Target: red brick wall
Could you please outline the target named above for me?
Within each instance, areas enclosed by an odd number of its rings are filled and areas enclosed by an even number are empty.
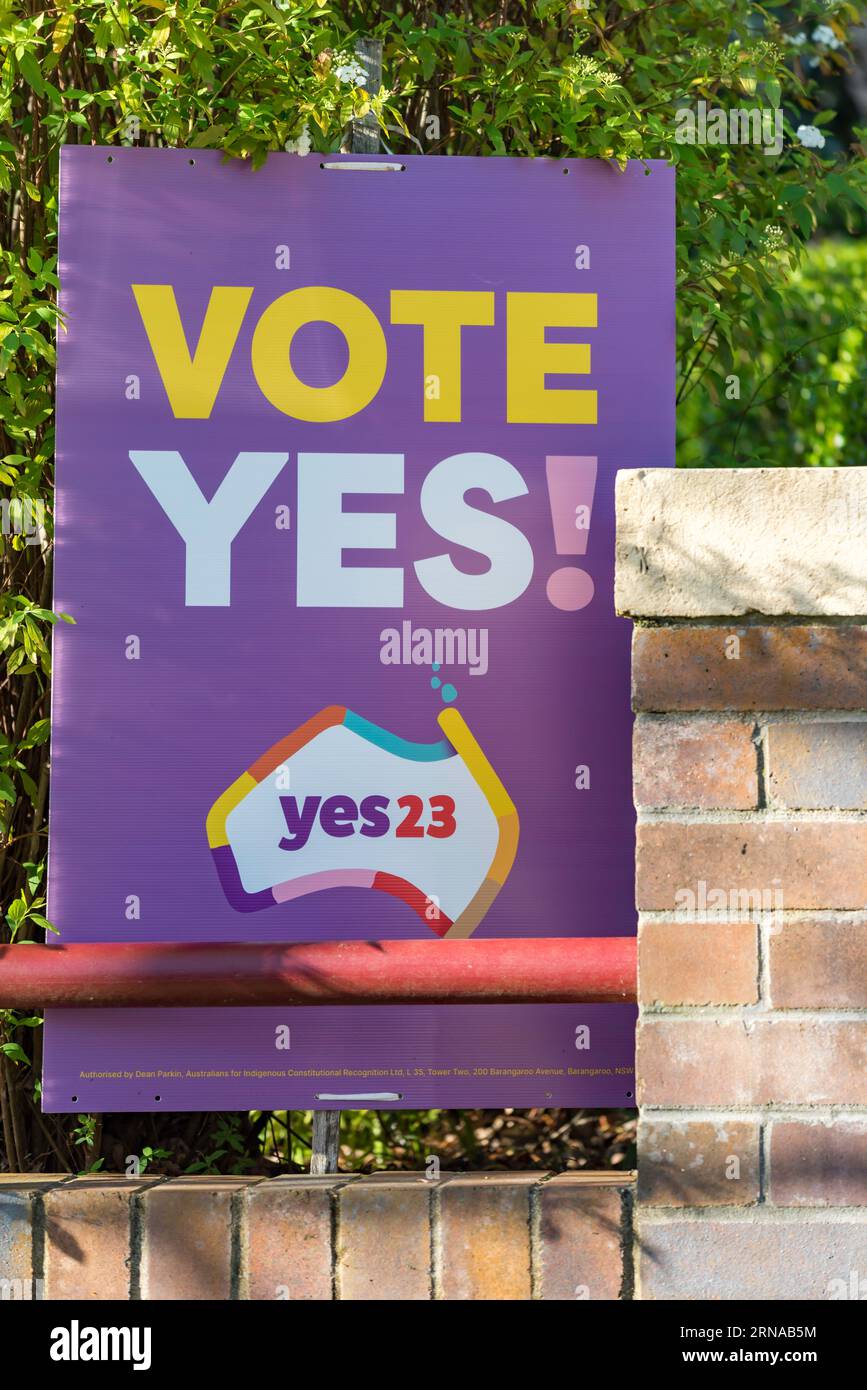
[[[508,1174],[450,1175],[433,1182],[416,1173],[381,1173],[370,1177],[184,1178],[170,1181],[97,1176],[77,1179],[0,1176],[0,1297],[13,1299],[356,1300],[591,1300],[629,1297],[632,1281],[630,1176]]]

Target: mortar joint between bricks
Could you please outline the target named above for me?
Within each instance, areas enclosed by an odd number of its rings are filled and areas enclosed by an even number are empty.
[[[719,1206],[674,1208],[654,1207],[639,1204],[637,1226],[640,1235],[641,1228],[684,1223],[696,1224],[722,1222],[749,1227],[773,1226],[795,1220],[800,1224],[849,1224],[854,1220],[867,1231],[867,1206],[782,1206],[766,1204],[759,1208],[755,1206]],[[640,1248],[640,1237],[637,1242]]]
[[[764,1009],[771,1010],[770,953],[768,935],[769,929],[768,925],[760,919],[756,925],[756,983],[759,1006]]]
[[[867,907],[841,909],[835,908],[773,908],[772,915],[790,922],[801,921],[818,924],[826,923],[843,925],[850,924],[854,925],[864,921],[867,916]],[[640,909],[638,913],[639,926],[658,924],[663,925],[673,925],[684,924],[684,916],[678,909],[673,908],[661,910]],[[755,925],[759,925],[759,919],[766,914],[757,912],[748,919]]]
[[[749,628],[753,629],[799,627],[819,628],[834,627],[867,627],[867,614],[840,615],[822,614],[763,614],[757,611],[741,613],[714,615],[676,615],[660,617],[618,610],[618,616],[632,621],[635,631],[669,629],[714,629]]]
[[[635,1194],[631,1188],[624,1188],[621,1193],[621,1215],[620,1240],[621,1266],[622,1270],[619,1297],[621,1301],[633,1301],[636,1293],[636,1235],[634,1225]]]
[[[736,824],[748,827],[754,826],[759,828],[779,824],[794,826],[800,824],[863,824],[866,816],[862,810],[834,807],[791,810],[772,806],[750,809],[703,809],[692,807],[666,805],[662,807],[639,809],[637,816],[638,825],[644,827],[656,824],[680,824],[684,826],[729,825]]]
[[[35,1191],[30,1198],[31,1246],[31,1263],[32,1293],[34,1301],[41,1301],[44,1297],[46,1228],[46,1214],[43,1194]]]
[[[769,799],[767,781],[767,761],[765,741],[765,730],[761,722],[757,721],[753,724],[752,739],[756,752],[757,810],[766,810],[769,805]]]
[[[867,723],[867,710],[847,708],[836,709],[820,707],[808,709],[792,708],[763,710],[724,707],[717,709],[638,710],[634,713],[637,725],[653,724],[682,723],[697,727],[710,724],[732,723],[744,726],[757,725],[765,729],[768,724],[804,725],[830,723]]]
[[[231,1194],[230,1205],[230,1301],[242,1301],[248,1297],[247,1280],[248,1249],[247,1244],[247,1188],[242,1188]]]
[[[758,1205],[762,1206],[767,1204],[769,1188],[769,1171],[768,1167],[769,1155],[767,1141],[768,1131],[767,1116],[760,1116],[758,1130]]]
[[[540,1184],[536,1184],[528,1189],[528,1227],[530,1294],[531,1300],[540,1300],[542,1296],[542,1285],[543,1277],[542,1254]]]
[[[436,1183],[431,1183],[427,1198],[428,1263],[428,1301],[435,1301],[436,1295],[435,1262],[436,1258],[434,1225],[435,1221],[434,1204],[435,1206]]]
[[[443,1286],[442,1212],[442,1188],[438,1183],[433,1186],[430,1196],[430,1264],[431,1300],[440,1301],[443,1297]]]
[[[330,1225],[330,1271],[331,1297],[332,1301],[339,1301],[341,1296],[340,1283],[340,1215],[339,1190],[338,1186],[332,1186],[328,1193]]]
[[[867,1009],[821,1008],[769,1008],[764,1003],[726,1005],[717,1003],[704,1005],[643,1005],[641,1020],[662,1020],[667,1022],[708,1021],[742,1022],[748,1033],[755,1025],[773,1026],[787,1022],[802,1022],[822,1026],[832,1023],[867,1023]]]
[[[849,1107],[808,1102],[799,1103],[786,1108],[785,1103],[767,1102],[763,1106],[747,1103],[737,1106],[714,1105],[685,1109],[681,1106],[642,1106],[642,1121],[674,1124],[713,1123],[722,1118],[731,1122],[759,1122],[763,1119],[769,1123],[777,1119],[802,1121],[812,1120],[816,1123],[830,1125],[841,1119],[853,1119],[867,1125],[867,1106]]]
[[[130,1197],[129,1206],[129,1254],[128,1258],[129,1276],[129,1301],[142,1301],[141,1283],[142,1259],[144,1228],[144,1212],[141,1192],[133,1192]]]
[[[753,1120],[813,1122],[827,1124],[850,1120],[867,1124],[867,1107],[861,1104],[848,1105],[840,1103],[830,1104],[823,1102],[786,1102],[776,1100],[763,1102],[715,1105],[711,1108],[705,1103],[673,1109],[671,1102],[656,1104],[643,1102],[640,1108],[642,1122],[687,1123],[714,1122],[722,1118],[731,1121]]]

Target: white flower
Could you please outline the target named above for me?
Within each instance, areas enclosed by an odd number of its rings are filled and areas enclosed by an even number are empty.
[[[785,236],[783,230],[780,226],[773,224],[769,224],[765,226],[763,236],[763,249],[769,252],[780,250],[785,246]]]
[[[610,86],[617,83],[618,79],[616,74],[604,68],[595,58],[583,55],[577,55],[568,62],[565,66],[566,73],[573,85],[596,84],[603,86]]]
[[[841,41],[837,37],[831,27],[827,25],[820,25],[812,32],[812,40],[816,43],[833,50],[842,47]]]
[[[287,140],[284,146],[285,151],[291,153],[295,153],[303,157],[309,154],[312,147],[312,141],[308,127],[305,125],[299,136],[293,140]]]
[[[806,32],[800,32],[795,35],[785,35],[785,41],[790,45],[799,47],[806,43],[807,37]]]
[[[823,134],[817,127],[808,125],[802,125],[797,128],[796,137],[804,147],[822,149],[826,142]]]
[[[363,87],[367,80],[365,67],[356,58],[341,55],[341,59],[334,68],[335,74],[342,83],[358,87]]]

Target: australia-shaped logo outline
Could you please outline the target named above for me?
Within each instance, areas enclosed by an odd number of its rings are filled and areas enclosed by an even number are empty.
[[[402,739],[341,705],[327,706],[267,750],[216,799],[207,815],[206,832],[221,885],[229,903],[237,912],[255,912],[302,896],[336,887],[363,887],[383,891],[405,902],[441,938],[466,938],[472,935],[488,913],[508,877],[516,857],[520,830],[518,812],[503,784],[457,708],[443,709],[436,719],[445,737],[435,743],[415,743]],[[496,817],[498,836],[495,851],[481,884],[463,910],[452,921],[432,898],[406,879],[388,873],[348,868],[310,873],[253,893],[244,888],[226,827],[229,816],[251,791],[321,733],[340,725],[378,747],[411,761],[430,762],[459,756]]]

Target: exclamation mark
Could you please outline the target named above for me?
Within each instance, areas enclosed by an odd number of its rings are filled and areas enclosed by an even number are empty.
[[[559,555],[586,555],[597,470],[597,458],[576,456],[546,456],[546,473],[556,550]],[[570,565],[554,571],[547,581],[546,592],[552,605],[564,611],[577,611],[589,605],[594,593],[594,581],[585,570]]]

